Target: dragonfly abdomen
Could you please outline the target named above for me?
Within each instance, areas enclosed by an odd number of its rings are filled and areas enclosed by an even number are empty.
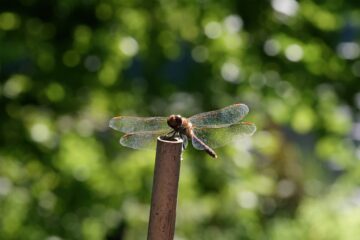
[[[217,158],[217,155],[213,149],[212,149],[208,146],[195,135],[193,133],[192,138],[195,138],[197,142],[198,143],[202,145],[204,151],[212,157],[215,158]]]

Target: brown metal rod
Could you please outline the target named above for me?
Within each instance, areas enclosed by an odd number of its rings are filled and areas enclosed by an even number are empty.
[[[182,140],[174,141],[169,141],[158,138],[157,142],[156,157],[155,163],[153,185],[151,205],[148,230],[148,240],[173,240],[175,230],[176,210],[178,187],[182,146]]]

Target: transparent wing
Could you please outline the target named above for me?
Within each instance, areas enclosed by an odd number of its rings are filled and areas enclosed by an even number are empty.
[[[248,122],[243,122],[236,124],[225,127],[215,128],[194,128],[193,131],[194,133],[200,140],[211,148],[217,148],[225,145],[229,143],[238,137],[250,136],[256,131],[256,127],[254,123]],[[204,145],[200,142],[193,138],[192,143],[195,149],[204,150]]]
[[[249,109],[246,104],[242,104],[238,103],[240,104],[234,104],[224,108],[218,110],[197,114],[189,118],[190,122],[194,125],[192,126],[201,127],[218,127],[237,123],[246,116],[249,111]]]
[[[168,125],[167,124],[167,118],[165,117],[153,117],[145,118],[139,117],[123,116],[119,116],[111,119],[109,123],[109,127],[121,132],[126,133],[140,132],[147,131],[159,131],[169,129]]]
[[[142,132],[130,133],[123,136],[120,140],[120,144],[126,147],[137,149],[147,149],[156,150],[156,147],[157,137],[167,134],[170,131],[152,131],[148,132]]]

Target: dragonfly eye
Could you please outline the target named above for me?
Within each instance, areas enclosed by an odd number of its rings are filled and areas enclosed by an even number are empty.
[[[177,129],[182,125],[182,117],[179,115],[172,115],[168,118],[167,122],[170,127],[176,130]]]
[[[182,117],[180,115],[176,115],[175,118],[176,122],[180,127],[182,124]]]

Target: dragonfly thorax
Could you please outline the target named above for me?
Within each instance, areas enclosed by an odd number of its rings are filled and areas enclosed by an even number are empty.
[[[186,136],[191,139],[193,134],[192,129],[192,125],[190,121],[186,118],[182,117],[179,115],[172,115],[168,118],[167,122],[170,127],[177,133],[180,134],[180,137],[185,136]]]

